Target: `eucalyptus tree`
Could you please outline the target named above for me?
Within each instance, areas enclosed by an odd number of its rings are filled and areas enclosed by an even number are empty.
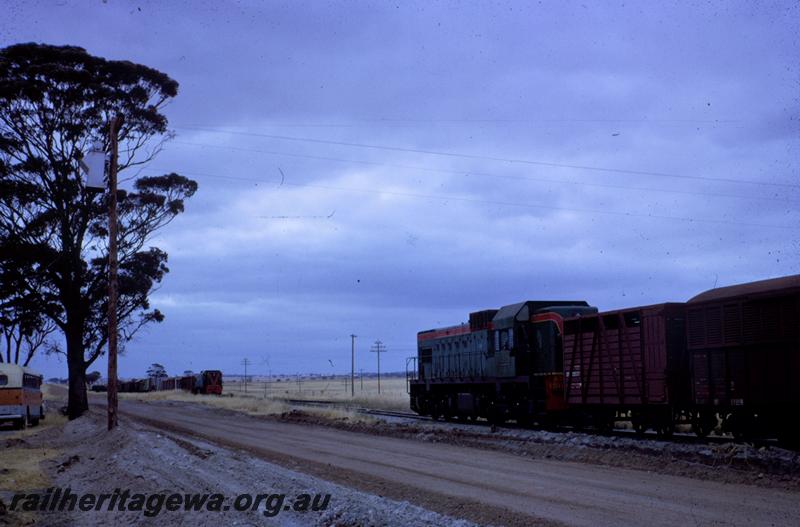
[[[14,292],[27,298],[26,309],[47,319],[62,332],[69,375],[68,415],[73,419],[87,410],[86,371],[104,352],[108,337],[107,320],[108,253],[107,194],[86,188],[80,169],[82,156],[97,142],[108,148],[108,123],[114,116],[124,117],[118,133],[120,149],[119,169],[120,179],[155,158],[169,136],[163,106],[178,93],[178,83],[165,74],[147,66],[93,56],[80,47],[29,43],[0,48],[0,265],[15,281]],[[158,176],[132,177],[131,191],[120,198],[118,223],[119,295],[117,310],[121,340],[125,343],[145,324],[163,321],[163,314],[150,305],[149,295],[168,271],[165,251],[147,244],[153,234],[184,211],[184,201],[197,191],[196,182],[174,173]]]

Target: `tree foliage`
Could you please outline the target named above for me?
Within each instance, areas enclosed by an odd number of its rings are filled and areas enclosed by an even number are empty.
[[[163,365],[157,363],[153,363],[147,370],[147,376],[150,378],[154,378],[156,379],[169,377]]]
[[[86,189],[78,163],[91,144],[101,142],[108,148],[108,123],[115,115],[125,117],[119,132],[119,181],[125,181],[125,172],[152,160],[168,138],[166,117],[160,112],[166,102],[177,94],[178,83],[157,70],[125,61],[113,61],[89,55],[83,48],[22,43],[0,50],[0,260],[3,295],[13,288],[24,300],[24,311],[53,323],[64,335],[70,380],[69,415],[74,418],[87,409],[85,382],[86,371],[104,351],[107,341],[108,234],[106,210],[108,196]],[[147,245],[152,235],[184,210],[184,200],[196,193],[197,183],[173,172],[162,176],[136,178],[119,206],[119,299],[117,310],[122,342],[129,340],[144,324],[163,321],[163,314],[149,304],[149,295],[168,271],[166,252]]]

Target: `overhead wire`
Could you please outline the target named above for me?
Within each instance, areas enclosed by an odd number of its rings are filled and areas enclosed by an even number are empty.
[[[359,164],[428,172],[454,174],[467,177],[472,176],[484,178],[492,178],[572,185],[633,191],[659,192],[666,193],[751,200],[759,200],[790,203],[794,200],[763,196],[745,195],[693,191],[687,190],[643,187],[565,180],[517,175],[499,174],[475,171],[435,168],[401,164],[372,161],[348,159],[308,154],[303,154],[225,145],[221,145],[175,140],[173,144],[199,147],[251,152],[269,155],[344,163]]]
[[[250,132],[233,131],[225,129],[179,126],[173,128],[206,132],[266,138],[276,140],[351,147],[378,150],[431,155],[458,158],[540,166],[555,168],[564,168],[622,174],[721,182],[730,183],[780,187],[785,188],[800,188],[800,184],[737,179],[733,178],[720,178],[687,174],[675,174],[663,172],[605,167],[513,158],[422,149],[332,140]]]
[[[381,189],[370,189],[346,187],[308,183],[295,183],[286,181],[282,179],[276,189],[284,185],[289,186],[348,192],[395,196],[447,202],[452,201],[502,206],[507,206],[567,212],[578,212],[582,213],[670,220],[697,223],[725,224],[760,228],[797,229],[793,226],[741,222],[730,220],[686,217],[593,209],[554,206],[554,205],[488,200],[456,196],[433,195],[418,193],[393,191]],[[269,182],[261,178],[247,178],[239,176],[230,176],[198,172],[182,172],[185,174],[191,176],[250,181],[264,183]],[[158,170],[154,168],[149,170]]]

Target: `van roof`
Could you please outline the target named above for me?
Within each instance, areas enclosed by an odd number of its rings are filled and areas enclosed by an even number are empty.
[[[711,289],[697,295],[690,299],[687,303],[695,303],[720,300],[740,296],[745,297],[765,295],[772,293],[789,293],[800,290],[800,275],[791,275],[782,277]]]
[[[42,375],[28,367],[21,366],[17,364],[9,363],[0,363],[0,372],[7,373],[20,374],[25,373],[36,376],[40,376]]]
[[[21,386],[24,374],[34,375],[41,378],[41,375],[29,368],[10,363],[0,363],[0,374],[5,374],[8,378],[8,385],[15,386]]]

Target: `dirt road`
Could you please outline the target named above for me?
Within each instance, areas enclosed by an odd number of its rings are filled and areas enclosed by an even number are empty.
[[[215,410],[201,405],[123,401],[120,407],[124,414],[167,428],[247,450],[267,459],[280,462],[336,482],[419,504],[429,508],[483,522],[524,524],[539,521],[581,525],[682,525],[688,522],[699,525],[795,525],[800,513],[800,494],[780,490],[712,482],[645,472],[566,462],[528,459],[513,454],[350,432],[322,427],[286,423]]]

